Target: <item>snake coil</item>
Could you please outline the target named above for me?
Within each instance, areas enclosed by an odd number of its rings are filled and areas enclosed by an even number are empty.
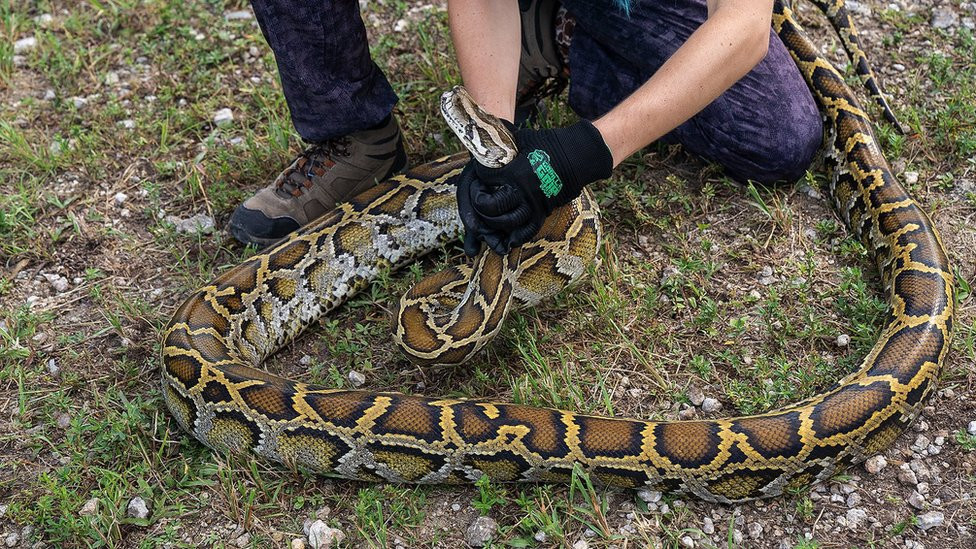
[[[692,494],[708,501],[731,502],[772,496],[828,478],[840,468],[888,447],[916,416],[934,385],[949,348],[954,302],[954,282],[945,252],[932,222],[894,177],[873,135],[870,120],[841,76],[803,34],[788,8],[776,1],[772,23],[809,84],[826,120],[826,167],[831,176],[830,196],[847,227],[874,255],[889,302],[889,315],[881,336],[858,369],[821,394],[790,407],[761,415],[702,421],[659,422],[600,417],[520,405],[318,387],[272,375],[257,368],[264,359],[385,270],[409,262],[456,235],[459,229],[452,180],[466,160],[464,155],[438,160],[378,185],[199,289],[177,310],[164,332],[162,381],[165,403],[181,427],[208,446],[244,451],[327,474],[363,480],[429,483],[467,483],[487,474],[497,481],[566,482],[577,465],[602,483]],[[475,268],[457,267],[423,280],[401,300],[396,336],[417,361],[462,362],[497,330],[512,304],[532,304],[578,279],[595,256],[600,234],[595,201],[586,194],[551,218],[534,241],[503,258],[489,253],[478,258]],[[871,93],[890,114],[866,62],[842,2],[814,2],[830,16]],[[491,120],[452,102],[463,132],[501,133]]]

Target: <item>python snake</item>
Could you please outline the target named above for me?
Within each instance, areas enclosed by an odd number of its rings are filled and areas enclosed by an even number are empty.
[[[831,176],[829,193],[848,230],[873,252],[889,302],[889,314],[881,335],[858,369],[821,394],[784,409],[753,416],[701,421],[659,422],[600,417],[522,405],[327,388],[285,379],[257,369],[261,362],[323,314],[339,305],[383,270],[403,264],[455,237],[459,228],[452,181],[467,156],[440,159],[378,185],[199,289],[177,310],[164,333],[162,380],[164,400],[179,424],[207,446],[244,451],[330,475],[363,480],[429,483],[469,483],[487,473],[493,481],[566,482],[577,466],[601,483],[690,494],[708,501],[733,502],[778,495],[828,478],[840,469],[888,447],[916,416],[935,383],[949,348],[955,289],[945,250],[930,219],[893,176],[872,132],[871,122],[842,77],[804,35],[788,8],[777,0],[772,22],[815,95],[825,119],[825,165]],[[535,241],[504,257],[485,252],[471,268],[454,268],[422,281],[402,299],[396,336],[418,361],[462,362],[496,331],[511,306],[530,304],[573,282],[593,260],[600,234],[595,202],[586,194],[550,219]],[[846,42],[860,75],[869,74],[842,2],[817,2],[835,25],[846,22]]]

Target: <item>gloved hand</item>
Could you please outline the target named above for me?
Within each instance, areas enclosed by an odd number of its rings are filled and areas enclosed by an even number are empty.
[[[460,178],[458,188],[458,206],[465,229],[465,252],[474,256],[480,247],[477,241],[482,240],[497,253],[503,254],[531,239],[554,209],[575,199],[588,183],[609,177],[612,170],[612,155],[601,134],[589,121],[582,120],[568,127],[538,130],[525,129],[517,132],[515,138],[519,153],[508,165],[497,169],[487,168],[474,161],[466,167]]]

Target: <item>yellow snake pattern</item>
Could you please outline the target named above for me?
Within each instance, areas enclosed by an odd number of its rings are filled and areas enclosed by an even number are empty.
[[[842,220],[874,255],[889,301],[889,315],[881,336],[858,369],[821,394],[790,407],[761,415],[704,421],[657,422],[583,415],[559,410],[493,402],[430,398],[391,393],[328,389],[277,377],[257,368],[264,359],[329,310],[339,305],[383,270],[408,262],[455,236],[459,229],[452,180],[467,157],[442,159],[379,185],[196,291],[175,313],[164,333],[162,387],[166,405],[181,427],[208,446],[244,451],[330,475],[363,480],[426,483],[470,483],[487,474],[494,481],[567,482],[576,466],[600,483],[690,494],[708,501],[733,502],[773,496],[829,478],[839,469],[888,447],[915,417],[934,385],[950,346],[955,286],[945,251],[930,219],[893,176],[872,133],[870,121],[842,77],[805,37],[788,8],[776,1],[772,22],[811,87],[826,120],[826,167],[831,176],[830,194]],[[542,295],[572,282],[594,255],[600,233],[592,197],[586,194],[546,224],[536,243],[506,257],[481,256],[473,270],[457,268],[419,283],[401,302],[397,337],[422,356],[444,342],[462,342],[456,358],[473,353],[471,334],[490,335],[519,295]],[[533,275],[522,282],[523,264],[534,266]],[[846,18],[840,1],[829,6]]]

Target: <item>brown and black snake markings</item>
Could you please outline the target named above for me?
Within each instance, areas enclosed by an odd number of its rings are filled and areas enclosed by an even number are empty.
[[[781,3],[775,3],[773,23],[811,87],[826,121],[826,168],[831,175],[830,196],[847,227],[874,255],[889,302],[889,314],[881,336],[858,369],[817,397],[762,415],[705,421],[657,422],[588,416],[564,411],[509,404],[323,388],[285,379],[257,369],[263,360],[326,312],[336,307],[385,269],[416,259],[459,230],[452,179],[467,156],[453,157],[425,165],[365,193],[259,255],[254,256],[196,292],[178,309],[164,333],[162,380],[165,403],[180,425],[207,446],[245,451],[327,474],[353,479],[427,483],[467,483],[487,474],[496,481],[565,482],[577,465],[599,482],[626,487],[644,486],[690,494],[709,501],[732,502],[772,496],[831,477],[837,470],[888,447],[915,417],[936,382],[950,345],[955,287],[945,251],[930,219],[895,179],[873,135],[870,121],[839,73],[816,50]],[[482,256],[473,268],[455,268],[422,281],[401,300],[396,336],[416,360],[454,362],[464,359],[495,332],[509,309],[538,301],[577,279],[594,258],[600,234],[596,204],[587,194],[549,220],[536,241],[506,257]],[[862,75],[869,74],[842,3],[817,2],[839,27]],[[864,78],[875,97],[882,97],[869,76]]]

